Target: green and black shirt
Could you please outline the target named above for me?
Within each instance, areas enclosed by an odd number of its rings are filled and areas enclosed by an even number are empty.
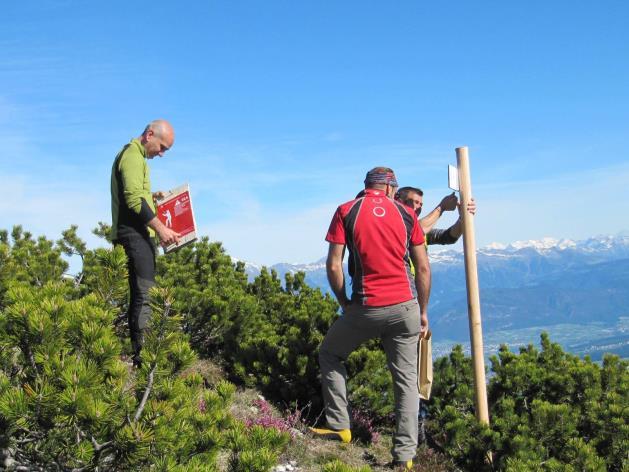
[[[146,158],[146,152],[144,147],[138,139],[133,139],[129,144],[125,145],[116,157],[112,168],[111,179],[112,239],[116,240],[120,232],[131,228],[143,234],[147,229],[150,236],[154,236],[154,231],[146,225],[155,217],[155,207],[152,196],[150,181],[150,170]]]

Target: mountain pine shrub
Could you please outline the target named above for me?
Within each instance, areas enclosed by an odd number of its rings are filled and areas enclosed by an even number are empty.
[[[230,466],[235,470],[269,470],[290,441],[290,435],[275,428],[237,422],[226,412],[235,387],[224,381],[207,390],[205,380],[190,367],[196,356],[187,340],[200,356],[218,358],[235,381],[262,389],[267,397],[286,405],[320,406],[317,353],[319,344],[338,313],[335,300],[305,285],[303,274],[287,275],[284,287],[274,271],[264,271],[249,284],[242,263],[233,264],[220,245],[206,239],[158,259],[158,286],[163,288],[153,293],[154,314],[146,340],[142,369],[135,371],[124,361],[127,348],[125,311],[127,300],[125,256],[119,248],[88,250],[71,227],[56,244],[15,227],[11,233],[0,231],[0,447],[14,464],[63,470],[215,470],[219,450],[228,451]],[[479,425],[474,416],[472,364],[459,345],[449,356],[436,360],[428,432],[463,470],[596,470],[621,471],[629,469],[627,453],[629,446],[629,362],[607,355],[601,365],[566,353],[543,334],[540,349],[528,345],[515,354],[504,345],[493,359],[488,389],[491,427]],[[348,361],[351,403],[384,426],[390,424],[393,400],[386,360],[376,340],[357,350]],[[64,253],[81,257],[83,269],[73,280],[62,277],[68,266],[60,257]],[[347,465],[325,465],[348,470]],[[107,236],[104,224],[98,232]],[[486,462],[491,452],[493,464]]]
[[[370,472],[373,470],[368,466],[356,467],[347,465],[340,461],[341,460],[336,459],[327,463],[323,466],[323,472]]]
[[[491,428],[478,424],[474,418],[472,360],[463,355],[460,346],[455,348],[450,356],[437,360],[435,364],[435,381],[431,403],[432,421],[431,428],[447,452],[466,470],[537,470],[622,471],[628,468],[629,428],[626,420],[629,416],[629,363],[611,355],[605,356],[602,368],[587,358],[581,359],[562,350],[561,346],[552,342],[544,332],[541,336],[541,351],[531,345],[521,348],[519,354],[513,353],[504,345],[492,360],[492,373],[488,387]],[[487,465],[486,457],[493,452],[493,466]]]
[[[210,243],[207,238],[159,259],[159,284],[172,287],[176,310],[184,315],[185,327],[195,351],[204,356],[221,358],[224,366],[234,380],[247,386],[259,388],[269,399],[285,404],[312,405],[312,411],[320,409],[321,401],[318,361],[318,348],[325,333],[337,315],[338,306],[332,298],[305,284],[303,274],[287,274],[284,287],[275,272],[265,270],[249,284],[242,262],[234,264],[219,243]]]
[[[14,229],[11,243],[6,232],[0,234],[0,367],[0,448],[5,465],[50,470],[217,470],[216,459],[220,449],[228,449],[247,468],[246,453],[259,446],[267,449],[267,465],[281,453],[287,441],[282,432],[248,431],[243,452],[229,443],[229,431],[244,429],[243,425],[233,419],[228,409],[235,390],[232,384],[221,380],[213,389],[205,388],[204,379],[190,367],[196,358],[181,328],[181,318],[174,309],[174,301],[168,288],[152,290],[153,315],[146,330],[142,369],[134,370],[122,355],[126,331],[120,339],[113,327],[126,307],[126,260],[120,248],[87,250],[71,227],[57,246],[41,237],[36,241],[19,227]],[[61,252],[77,254],[83,259],[83,270],[74,280],[60,278],[67,265],[60,258]]]
[[[204,390],[201,377],[193,374],[183,378],[177,375],[196,358],[178,327],[178,320],[170,309],[171,301],[165,290],[153,292],[154,313],[147,332],[142,369],[134,372],[120,357],[122,346],[113,329],[114,313],[94,294],[75,299],[70,296],[73,289],[69,284],[49,282],[40,288],[18,283],[6,292],[6,306],[0,314],[0,336],[3,354],[0,375],[0,445],[19,464],[64,470],[85,468],[115,470],[142,469],[154,462],[184,464],[194,456],[203,456],[205,463],[212,463],[222,442],[221,431],[232,424],[226,409],[233,390],[223,385],[212,391]]]

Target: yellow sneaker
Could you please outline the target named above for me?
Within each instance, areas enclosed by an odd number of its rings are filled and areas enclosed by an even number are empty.
[[[344,443],[349,443],[351,440],[351,430],[349,429],[335,430],[323,428],[309,428],[310,432],[316,437],[324,439],[338,440]]]
[[[411,459],[412,460],[402,461],[394,461],[393,463],[393,467],[395,471],[403,471],[412,470],[413,468],[413,460]]]

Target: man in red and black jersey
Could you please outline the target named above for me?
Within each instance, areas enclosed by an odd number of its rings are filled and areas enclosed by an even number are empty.
[[[394,461],[405,467],[411,468],[417,445],[418,390],[417,385],[417,345],[419,334],[428,329],[427,311],[430,288],[430,269],[424,242],[424,235],[412,210],[392,198],[398,186],[394,173],[390,168],[376,167],[366,174],[364,196],[340,205],[336,211],[326,237],[330,245],[326,266],[329,283],[344,313],[331,327],[320,347],[319,360],[322,377],[322,388],[329,429],[312,429],[315,434],[350,442],[351,436],[346,390],[346,373],[344,362],[352,351],[370,338],[381,337],[393,379],[395,396],[396,428],[392,451]],[[346,294],[342,262],[345,246],[352,256],[352,294],[349,300]],[[416,269],[413,277],[410,267],[411,260]]]

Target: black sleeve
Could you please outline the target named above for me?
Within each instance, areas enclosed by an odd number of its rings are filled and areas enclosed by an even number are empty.
[[[144,225],[147,225],[149,221],[150,221],[156,216],[155,214],[144,198],[142,198],[141,205],[140,213],[138,214],[139,218]]]
[[[432,229],[426,236],[428,246],[429,245],[446,245],[453,244],[459,239],[453,237],[450,233],[449,229]]]

